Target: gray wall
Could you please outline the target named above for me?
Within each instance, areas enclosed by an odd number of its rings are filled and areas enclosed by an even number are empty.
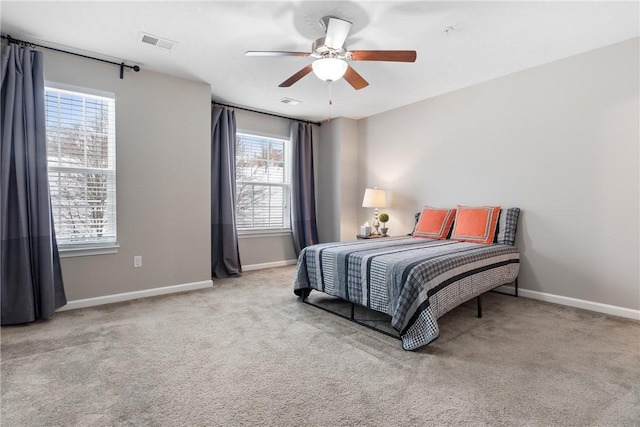
[[[358,184],[358,145],[357,122],[347,118],[337,118],[323,124],[320,130],[320,141],[317,158],[319,174],[317,181],[318,219],[319,236],[320,242],[355,240],[358,232],[358,199],[361,203],[364,192]]]
[[[638,40],[636,39],[484,83],[359,121],[341,118],[314,128],[320,240],[352,240],[359,224],[371,218],[371,211],[360,207],[364,188],[375,185],[390,191],[390,234],[404,234],[413,226],[413,213],[424,205],[493,204],[523,208],[517,244],[523,253],[521,285],[527,289],[635,309],[640,308],[639,281],[639,175]],[[210,89],[208,85],[145,71],[118,79],[118,68],[47,51],[45,61],[47,80],[116,93],[117,107],[118,254],[63,258],[63,272],[69,300],[210,280],[209,170],[210,154]],[[243,265],[269,264],[295,259],[290,236],[242,237],[240,247]],[[238,128],[278,136],[288,136],[288,121],[238,110]],[[143,255],[143,268],[132,268],[133,255]]]
[[[124,79],[119,79],[119,68],[45,50],[45,78],[50,81],[115,93],[116,100],[117,176],[117,214],[119,250],[117,254],[62,258],[62,267],[66,292],[69,300],[74,300],[174,285],[211,280],[210,239],[210,85],[146,71],[125,73]],[[142,255],[142,268],[133,268],[133,255]]]
[[[517,241],[522,254],[520,285],[526,289],[634,309],[640,309],[639,246],[639,41],[635,39],[514,74],[359,121],[359,136],[361,163],[361,182],[376,184],[393,192],[389,226],[391,233],[411,230],[413,214],[426,204],[443,208],[458,204],[516,206],[523,209]]]
[[[340,155],[340,134],[337,120],[333,120],[323,124],[320,133],[320,137],[318,155],[316,159],[321,175],[321,179],[316,180],[317,215],[317,219],[319,238],[321,242],[340,241],[340,223],[341,213],[340,190],[341,177],[339,165]]]

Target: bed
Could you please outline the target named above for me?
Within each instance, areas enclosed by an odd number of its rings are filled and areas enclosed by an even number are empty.
[[[495,240],[490,244],[439,238],[420,237],[420,233],[415,232],[409,236],[383,238],[319,244],[304,248],[299,255],[293,291],[304,299],[312,289],[390,315],[391,325],[398,333],[404,350],[415,350],[430,343],[439,336],[437,319],[459,305],[497,287],[518,281],[520,254],[515,245],[515,231],[519,208],[502,209],[495,226]]]

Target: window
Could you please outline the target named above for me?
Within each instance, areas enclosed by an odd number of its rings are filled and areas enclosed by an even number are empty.
[[[242,133],[236,133],[236,217],[238,230],[245,231],[268,230],[290,230],[290,215],[289,144],[287,140]]]
[[[53,215],[57,241],[61,250],[116,247],[116,178],[115,155],[115,101],[113,96],[97,95],[47,87],[45,93],[48,169]]]

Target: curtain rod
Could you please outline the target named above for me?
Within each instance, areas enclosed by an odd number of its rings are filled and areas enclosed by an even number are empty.
[[[302,120],[273,113],[266,112],[255,110],[249,108],[236,106],[222,103],[214,101],[212,101],[212,104],[243,110],[256,113],[287,119],[294,120],[319,126],[321,126],[321,122],[315,122],[304,120]]]
[[[15,43],[23,46],[36,47],[42,48],[54,51],[77,56],[84,58],[102,62],[111,64],[116,65],[120,67],[120,79],[123,79],[123,74],[124,68],[129,68],[136,72],[140,71],[140,67],[137,65],[127,65],[123,62],[119,63],[103,59],[72,52],[55,48],[37,44],[35,43],[14,38],[9,35],[2,34],[0,38],[7,40],[9,44]]]

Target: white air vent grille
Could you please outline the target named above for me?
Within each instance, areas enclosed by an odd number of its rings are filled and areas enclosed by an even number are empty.
[[[169,50],[170,50],[173,48],[174,44],[173,42],[168,42],[170,41],[159,39],[156,45],[156,46],[162,48]]]
[[[144,43],[150,44],[156,46],[159,40],[157,38],[144,34],[141,41]]]
[[[143,43],[158,47],[166,50],[170,50],[178,43],[173,41],[156,36],[150,34],[139,32],[139,40]]]
[[[280,100],[281,103],[291,105],[296,105],[300,103],[301,101],[285,97]]]

